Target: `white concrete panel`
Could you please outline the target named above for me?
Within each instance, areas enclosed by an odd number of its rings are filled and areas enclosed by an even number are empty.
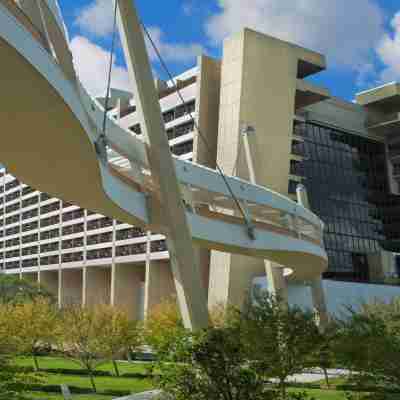
[[[345,282],[329,280],[323,280],[323,287],[325,294],[327,303],[328,313],[332,315],[340,316],[346,312],[346,307],[350,306],[357,310],[362,304],[377,301],[390,302],[393,298],[400,297],[400,287],[385,285],[369,284],[350,282]],[[311,288],[308,286],[297,284],[296,285],[290,284],[288,288],[288,292],[289,304],[293,306],[296,305],[304,309],[313,310]],[[262,289],[268,289],[266,277],[260,277],[253,280],[253,291],[256,286]]]

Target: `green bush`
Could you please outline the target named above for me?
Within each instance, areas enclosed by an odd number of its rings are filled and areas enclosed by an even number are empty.
[[[33,283],[15,276],[0,274],[0,303],[7,304],[7,303],[16,304],[22,304],[28,301],[31,301],[38,297],[44,297],[49,299],[53,299],[51,295],[46,290],[35,283]]]
[[[161,374],[158,382],[161,389],[172,396],[176,400],[185,400],[189,399],[198,400],[217,400],[221,399],[242,400],[249,400],[270,399],[274,398],[274,392],[266,389],[263,377],[256,372],[246,358],[245,349],[241,341],[241,336],[236,327],[224,327],[222,328],[211,328],[199,333],[187,333],[181,336],[169,356],[165,356],[161,363]]]
[[[338,355],[341,359],[341,363],[354,372],[351,376],[351,381],[358,386],[362,387],[374,385],[379,391],[400,390],[400,300],[395,300],[391,303],[376,303],[363,306],[361,312],[351,312],[350,317],[341,323],[339,337]]]

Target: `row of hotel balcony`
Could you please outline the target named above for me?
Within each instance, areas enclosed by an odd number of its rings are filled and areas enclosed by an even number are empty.
[[[116,256],[124,256],[136,254],[142,254],[146,253],[147,242],[140,243],[115,245],[108,243],[109,247],[104,248],[88,249],[86,250],[87,254],[87,259],[91,259],[108,258],[112,255],[111,251],[114,245],[116,247]],[[17,249],[12,251],[7,251],[5,254],[5,259],[22,257],[39,254],[39,246],[33,246],[21,250]],[[63,252],[59,248],[59,243],[58,242],[40,246],[40,257],[45,253],[56,252]],[[156,240],[151,242],[150,250],[153,252],[167,251],[165,240]],[[81,248],[84,246],[83,240],[79,244],[78,241],[74,247]],[[70,255],[76,253],[70,252],[64,253],[61,255]],[[0,253],[0,259],[4,259],[4,253]],[[68,249],[68,247],[62,247],[63,250]],[[102,253],[102,257],[98,256]],[[83,252],[85,250],[79,250]]]
[[[22,200],[21,205],[23,207],[27,207],[31,205],[38,204],[40,198],[40,202],[44,202],[51,199],[54,200],[58,200],[45,193],[39,193],[35,196],[32,196],[24,200],[22,198],[32,193],[37,193],[37,191],[29,186],[26,186],[21,189],[14,191],[6,195],[2,195],[0,198],[0,204],[13,202],[15,200],[20,199]],[[71,207],[69,206],[73,205],[67,202],[63,202],[63,208]],[[4,187],[4,185],[1,186]]]
[[[166,124],[180,118],[185,115],[191,114],[195,112],[195,102],[194,100],[187,103],[178,106],[167,111],[163,112],[163,117],[164,121]]]
[[[50,255],[52,256],[37,257],[16,261],[5,262],[5,268],[8,269],[27,268],[39,266],[39,257],[40,259],[40,265],[43,266],[59,264],[60,260],[60,255]],[[146,243],[116,246],[115,249],[115,257],[127,257],[127,256],[143,254],[146,252]],[[86,260],[91,261],[91,260],[108,259],[113,258],[113,250],[112,246],[107,248],[97,249],[86,251]],[[61,263],[64,264],[74,262],[80,262],[85,260],[85,251],[78,251],[73,253],[61,254]],[[166,241],[162,240],[151,242],[151,252],[162,252],[167,251]],[[18,254],[13,257],[19,257],[19,251]]]
[[[5,230],[5,236],[10,236],[39,229],[39,221],[32,221],[24,224],[11,227]],[[113,220],[107,217],[103,217],[98,219],[87,221],[87,231],[110,227],[113,225]],[[84,231],[84,226],[83,222],[78,224],[65,226],[62,227],[62,234],[67,235]],[[40,219],[40,228],[46,228],[52,225],[56,225],[60,223],[60,215],[56,215],[51,217]],[[64,223],[83,218],[83,210],[75,210],[79,213],[72,212],[67,214],[63,214],[62,221]],[[10,218],[5,224],[8,225],[15,222],[19,222],[19,218],[16,220]],[[0,233],[0,237],[4,237],[4,229]]]
[[[43,232],[40,232],[40,240],[39,237],[39,233],[32,234],[26,236],[9,239],[5,241],[0,241],[0,248],[18,246],[22,243],[24,244],[41,240],[58,239],[60,235],[60,231],[57,227],[56,229]],[[144,237],[145,233],[141,228],[135,227],[131,227],[125,229],[117,230],[115,236],[116,241],[127,240],[135,238]],[[87,246],[92,245],[110,242],[113,242],[113,231],[87,236],[86,240]],[[72,226],[63,227],[61,232],[62,237],[71,234],[84,232],[84,224],[70,225]],[[84,241],[83,236],[77,238],[62,240],[62,248],[68,248],[81,247],[80,243]]]
[[[16,249],[5,252],[5,259],[20,257],[20,255],[24,256],[31,255],[41,254],[58,251],[60,250],[60,242],[55,242],[32,246],[21,249]],[[79,248],[84,247],[84,238],[81,237],[76,239],[64,240],[61,243],[61,251],[75,248]],[[112,235],[109,237],[104,237],[100,239],[103,241],[98,241],[97,238],[89,237],[87,239],[87,247],[97,244],[105,243],[109,244],[113,242]],[[146,243],[134,243],[136,244],[121,246],[121,251],[126,251],[129,253],[130,246],[136,246],[140,254],[146,252]],[[152,242],[152,249],[157,246],[153,243],[157,243],[161,241]],[[4,253],[0,253],[0,259],[4,258]],[[101,250],[100,248],[95,250]]]
[[[186,115],[193,114],[195,111],[195,100],[192,101],[169,110],[163,113],[163,117],[165,124],[167,124],[173,121]],[[187,124],[181,124],[167,130],[168,138],[172,139],[187,133]],[[141,128],[139,123],[136,123],[128,129],[138,135],[142,134]],[[133,106],[134,112],[137,108]],[[189,131],[193,131],[193,125],[191,130]]]
[[[176,92],[177,87],[181,90],[189,86],[194,84],[197,79],[196,75],[189,78],[184,80],[178,80],[175,86],[167,87],[160,89],[159,96],[160,99],[164,98]],[[137,109],[135,105],[129,105],[124,108],[120,110],[119,118],[122,118],[135,113]],[[194,106],[194,101],[192,101],[187,103],[188,107],[192,102]],[[192,111],[189,112],[194,112],[194,107]],[[180,111],[178,110],[178,116]]]
[[[194,123],[195,122],[191,121],[178,126],[167,130],[168,139],[173,140],[188,134],[194,131]],[[176,144],[171,144],[171,152],[176,155],[182,155],[186,153],[191,153],[193,150],[193,139],[189,139],[187,142]],[[141,129],[139,124],[135,124],[131,129],[131,130],[138,135],[141,135]]]
[[[9,214],[13,212],[18,211],[27,207],[39,204],[39,196],[35,196],[37,197],[32,197],[21,202],[17,202],[7,206],[5,208],[0,209],[0,216],[4,214]],[[58,201],[41,207],[40,210],[41,215],[42,215],[55,211],[60,210],[60,205],[61,203],[62,202]]]

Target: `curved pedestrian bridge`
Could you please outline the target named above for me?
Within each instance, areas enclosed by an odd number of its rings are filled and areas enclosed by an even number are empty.
[[[62,20],[49,1],[41,1],[42,29],[35,21],[38,17],[27,14],[14,0],[0,0],[0,54],[2,78],[0,115],[2,120],[0,159],[16,177],[39,190],[124,222],[168,235],[172,225],[165,218],[166,213],[163,195],[149,160],[149,145],[107,116],[106,140],[102,140],[102,129],[104,110],[101,104],[88,95],[76,76],[65,30]],[[315,214],[288,198],[268,189],[234,177],[226,176],[227,185],[219,172],[172,156],[184,206],[184,211],[193,242],[201,247],[267,259],[290,268],[297,279],[313,279],[327,268],[327,258],[323,243],[323,224]],[[127,161],[123,164],[110,162],[118,155]],[[238,212],[237,202],[245,211],[247,218]]]

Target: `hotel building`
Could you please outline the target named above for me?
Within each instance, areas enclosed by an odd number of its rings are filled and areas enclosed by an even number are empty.
[[[171,151],[178,157],[214,168],[217,160],[225,172],[248,180],[253,173],[257,182],[282,194],[295,196],[297,184],[303,184],[307,190],[311,210],[323,220],[326,226],[324,239],[329,258],[329,266],[323,278],[332,280],[381,283],[399,276],[397,254],[400,250],[400,140],[396,132],[400,129],[400,85],[393,83],[358,94],[354,103],[331,97],[329,91],[312,83],[312,76],[327,68],[324,56],[251,30],[246,29],[225,41],[222,60],[200,56],[196,67],[175,78],[173,82],[156,82]],[[57,297],[60,305],[75,301],[89,306],[98,303],[109,303],[127,308],[133,318],[143,318],[151,307],[175,292],[168,254],[163,236],[128,225],[70,203],[67,199],[60,200],[31,188],[8,173],[6,167],[1,170],[0,208],[2,272],[37,281]],[[248,257],[199,249],[199,255],[210,306],[221,301],[241,305],[254,279],[265,274],[264,261]],[[134,101],[127,92],[113,90],[109,115],[140,138],[141,129]],[[243,134],[253,135],[256,144],[250,157],[242,139]],[[122,168],[127,161],[110,152],[108,157]],[[177,87],[185,101],[183,106],[177,93]]]

